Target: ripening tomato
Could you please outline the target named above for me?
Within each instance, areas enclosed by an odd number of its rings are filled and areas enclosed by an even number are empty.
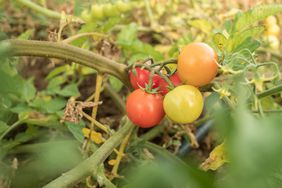
[[[190,123],[194,121],[199,117],[202,112],[203,108],[203,98],[201,93],[196,87],[189,85],[183,85],[177,87],[168,93],[167,94],[164,99],[163,106],[164,106],[164,110],[169,119],[177,123]]]
[[[267,26],[266,35],[270,35],[279,36],[280,34],[280,27],[279,26],[275,24],[276,25],[273,25],[268,27]]]
[[[146,70],[147,69],[142,69],[138,67],[134,69],[136,70],[135,71],[136,75],[132,72],[134,71],[130,71],[130,81],[134,89],[137,89],[141,87],[141,88],[145,88],[147,83],[148,84],[149,84],[150,76],[150,71]],[[153,79],[152,88],[156,88],[159,87],[159,82],[160,84],[161,77],[155,74],[153,77]]]
[[[185,84],[192,85],[198,87],[205,85],[211,82],[214,78],[216,76],[218,67],[216,63],[217,61],[217,56],[213,49],[208,45],[204,43],[194,42],[196,43],[191,43],[187,45],[182,49],[178,58],[178,74],[180,78]]]
[[[159,85],[160,86],[159,90],[160,94],[165,95],[170,91],[169,86],[169,84],[163,79],[161,79]],[[175,73],[169,78],[171,82],[172,82],[174,86],[178,86],[181,85],[182,82],[181,81],[179,77],[177,72]]]
[[[150,94],[140,89],[137,89],[128,96],[126,104],[126,109],[128,118],[136,125],[143,128],[147,128],[152,127],[160,123],[164,116],[163,103],[163,97],[159,94]]]

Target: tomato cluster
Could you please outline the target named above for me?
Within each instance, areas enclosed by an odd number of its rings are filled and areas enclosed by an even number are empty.
[[[280,37],[280,28],[278,24],[277,25],[277,20],[275,16],[269,16],[265,21],[266,30],[265,35],[265,39],[269,44],[270,47],[275,50],[278,50],[280,46],[279,35]]]
[[[156,71],[155,66],[151,66],[151,71],[148,66],[135,67],[131,70],[129,72],[130,81],[135,91],[130,94],[127,99],[126,108],[127,114],[130,120],[136,125],[143,128],[148,128],[159,124],[165,115],[174,122],[183,124],[190,123],[196,120],[201,114],[204,106],[203,97],[198,87],[203,86],[211,82],[215,77],[217,73],[217,56],[213,49],[208,45],[204,43],[190,43],[183,48],[178,56],[177,65],[177,70],[170,74],[166,74],[161,69],[163,66]]]

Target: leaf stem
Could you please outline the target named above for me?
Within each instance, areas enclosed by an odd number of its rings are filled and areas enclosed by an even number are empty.
[[[20,3],[25,6],[46,16],[52,18],[56,19],[60,19],[61,18],[61,14],[55,11],[51,10],[48,9],[40,6],[36,4],[29,0],[17,0],[18,3]]]

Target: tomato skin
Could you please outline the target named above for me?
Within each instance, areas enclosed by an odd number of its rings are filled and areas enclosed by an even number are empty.
[[[164,95],[162,96],[166,95],[169,91],[169,84],[163,79],[162,79],[159,84],[160,88],[159,90],[160,94]],[[179,77],[177,72],[176,72],[170,77],[169,78],[171,82],[172,82],[175,87],[181,85],[182,82]]]
[[[160,123],[164,116],[163,101],[163,97],[159,94],[151,94],[147,93],[140,89],[137,89],[128,96],[126,104],[126,110],[128,118],[137,126],[141,127],[142,128],[149,128],[154,126]]]
[[[217,61],[217,56],[213,49],[208,45],[204,43],[194,42],[196,43],[191,43],[185,46],[180,53],[179,57],[178,58],[178,73],[180,78],[185,84],[192,85],[198,87],[205,85],[211,82],[215,77],[216,76],[218,67],[216,63]]]
[[[203,110],[203,104],[204,106],[203,98],[201,93],[196,87],[189,85],[182,85],[177,87],[171,91],[165,96],[163,104],[164,108],[164,110],[169,119],[177,123],[180,123],[184,124],[193,122],[199,117]]]
[[[149,84],[150,76],[150,72],[148,70],[137,67],[136,69],[135,67],[136,75],[131,71],[130,72],[130,80],[131,84],[134,89],[145,88],[147,83],[148,84]],[[152,88],[156,88],[159,87],[159,83],[161,79],[161,77],[155,74],[153,77],[153,79]]]

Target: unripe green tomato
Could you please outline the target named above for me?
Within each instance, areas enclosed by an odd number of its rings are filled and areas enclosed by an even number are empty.
[[[266,34],[268,35],[272,35],[279,36],[280,34],[280,27],[279,26],[275,24],[276,25],[273,25],[267,28]]]
[[[91,20],[91,16],[88,11],[89,10],[83,10],[80,17],[82,17],[80,18],[86,22],[90,22]]]
[[[178,123],[184,124],[193,122],[199,117],[203,110],[203,97],[201,93],[196,87],[189,85],[182,85],[177,87],[168,93],[166,95],[164,99],[163,104],[164,110],[169,119],[170,119],[175,122]]]
[[[103,8],[101,5],[92,5],[91,8],[91,14],[92,18],[102,19],[104,17]]]
[[[266,18],[265,23],[268,27],[271,26],[276,25],[277,24],[277,20],[275,16],[270,16]]]
[[[109,3],[103,5],[103,9],[104,15],[109,16],[107,17],[111,17],[119,15],[119,12],[117,8],[111,4]]]
[[[130,10],[132,8],[130,3],[127,3],[122,1],[118,1],[116,4],[117,9],[121,12],[126,12]]]

